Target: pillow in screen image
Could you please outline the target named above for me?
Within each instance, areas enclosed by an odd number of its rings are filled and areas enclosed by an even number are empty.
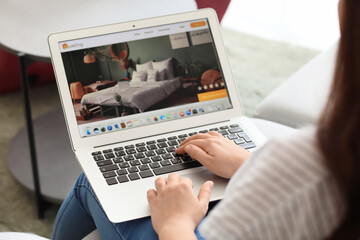
[[[147,71],[133,71],[132,79],[131,82],[141,82],[146,81],[147,75]]]
[[[136,71],[145,71],[153,69],[152,61],[151,61],[141,64],[136,64]]]
[[[158,71],[158,81],[160,81],[167,80],[166,71],[166,69],[162,69],[164,70]]]
[[[147,82],[154,82],[159,81],[159,74],[158,70],[153,69],[149,70],[151,69],[147,70]]]
[[[162,61],[156,62],[152,62],[152,67],[157,70],[160,71],[164,69],[166,70],[166,75],[168,79],[170,79],[174,78],[173,67],[172,62],[172,58],[168,58],[168,59]]]

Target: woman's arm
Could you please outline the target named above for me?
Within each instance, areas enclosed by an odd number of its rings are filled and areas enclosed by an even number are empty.
[[[213,186],[213,182],[209,181],[204,183],[199,192],[198,196],[195,195],[193,188],[192,181],[188,178],[181,179],[177,173],[171,173],[167,179],[160,177],[155,181],[155,186],[156,190],[150,189],[147,194],[148,200],[150,207],[152,224],[160,239],[196,239],[194,231],[206,214],[210,197],[211,190]]]
[[[251,155],[251,153],[244,149],[238,146],[232,141],[224,137],[220,134],[216,132],[211,132],[204,134],[198,134],[190,137],[181,143],[181,145],[176,151],[176,153],[181,154],[187,153],[201,163],[208,169],[215,174],[221,177],[227,178],[231,178],[237,170]]]

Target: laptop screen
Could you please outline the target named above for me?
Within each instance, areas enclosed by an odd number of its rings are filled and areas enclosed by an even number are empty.
[[[195,117],[199,115],[232,108],[223,74],[207,19],[198,20],[127,31],[62,42],[59,45],[75,113],[81,137],[89,137],[116,131],[123,131],[130,128],[160,123],[166,121],[175,121],[179,119]]]

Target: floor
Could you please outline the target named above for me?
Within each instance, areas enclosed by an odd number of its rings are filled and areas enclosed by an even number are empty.
[[[297,45],[321,51],[330,47],[339,37],[338,18],[338,14],[337,10],[338,0],[249,0],[232,0],[228,10],[222,22],[223,26],[236,30],[269,39],[287,42]]]

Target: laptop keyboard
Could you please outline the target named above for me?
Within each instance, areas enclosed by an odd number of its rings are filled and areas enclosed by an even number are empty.
[[[187,155],[179,155],[175,153],[175,149],[179,147],[180,143],[190,136],[200,133],[205,133],[209,131],[216,131],[234,142],[238,145],[246,149],[250,149],[256,147],[251,139],[237,123],[232,125],[209,129],[191,133],[148,141],[130,145],[121,146],[106,150],[93,152],[92,155],[104,177],[108,185],[112,185],[120,183],[124,183],[150,177],[192,168],[202,166],[199,162]]]

